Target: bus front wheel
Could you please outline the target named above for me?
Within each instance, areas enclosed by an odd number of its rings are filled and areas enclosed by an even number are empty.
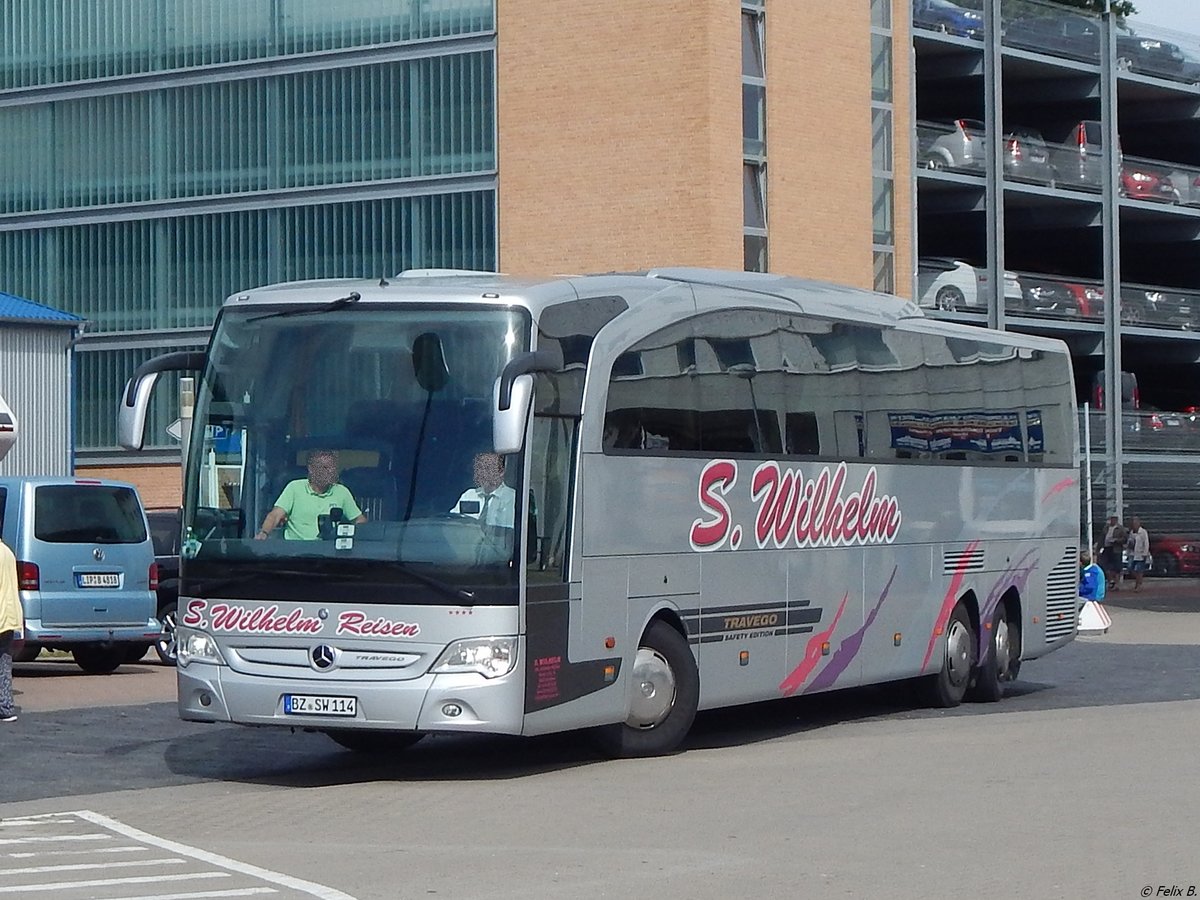
[[[677,750],[692,726],[699,702],[699,677],[695,659],[684,637],[664,620],[654,620],[642,637],[630,675],[633,684],[632,699],[624,722],[595,729],[596,742],[607,755],[619,758],[644,757],[664,755]]]
[[[940,670],[936,673],[922,677],[917,681],[920,698],[926,705],[939,708],[949,708],[957,706],[962,702],[968,688],[975,662],[976,638],[966,608],[960,603],[953,610],[945,628],[945,649]]]
[[[330,729],[325,731],[326,735],[343,747],[356,752],[377,754],[398,752],[406,749],[421,740],[423,733],[371,731],[344,729]]]

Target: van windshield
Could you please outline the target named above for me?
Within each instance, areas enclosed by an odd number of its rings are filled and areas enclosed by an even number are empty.
[[[49,543],[140,544],[148,538],[139,498],[132,488],[94,484],[38,485],[35,489],[34,498],[35,520],[34,531],[36,539]]]

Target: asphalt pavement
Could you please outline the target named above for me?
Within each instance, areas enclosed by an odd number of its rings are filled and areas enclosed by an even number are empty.
[[[777,701],[701,714],[682,754],[666,759],[607,761],[576,734],[534,738],[432,736],[395,759],[343,751],[321,734],[180,722],[174,711],[174,672],[149,658],[109,676],[85,676],[66,661],[18,666],[19,721],[0,728],[0,770],[5,775],[0,817],[11,841],[52,827],[61,841],[95,829],[162,850],[166,871],[198,872],[211,881],[148,883],[118,896],[201,896],[205,884],[261,890],[297,879],[330,887],[304,895],[384,900],[432,896],[510,900],[649,896],[685,900],[730,897],[988,898],[1170,896],[1155,891],[1200,886],[1194,843],[1200,828],[1200,786],[1193,773],[1200,715],[1200,581],[1158,579],[1112,597],[1110,633],[1079,638],[1060,651],[1025,664],[1005,701],[940,710],[919,709],[901,686],[886,686]],[[58,874],[20,874],[52,885]],[[58,892],[34,896],[116,896]]]

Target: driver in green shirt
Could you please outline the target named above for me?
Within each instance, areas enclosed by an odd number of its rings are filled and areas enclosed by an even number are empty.
[[[290,540],[319,540],[318,516],[328,514],[333,507],[342,509],[342,521],[360,524],[366,521],[366,517],[358,506],[348,488],[338,482],[339,472],[338,457],[335,451],[322,449],[310,451],[307,461],[308,478],[294,479],[286,485],[255,536],[256,540],[265,540],[279,525],[284,525],[284,538]]]

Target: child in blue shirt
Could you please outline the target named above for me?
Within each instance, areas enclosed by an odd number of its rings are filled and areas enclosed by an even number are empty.
[[[1106,577],[1101,567],[1092,562],[1091,555],[1086,549],[1080,552],[1080,572],[1079,595],[1082,599],[1100,602],[1104,600],[1106,589]]]

